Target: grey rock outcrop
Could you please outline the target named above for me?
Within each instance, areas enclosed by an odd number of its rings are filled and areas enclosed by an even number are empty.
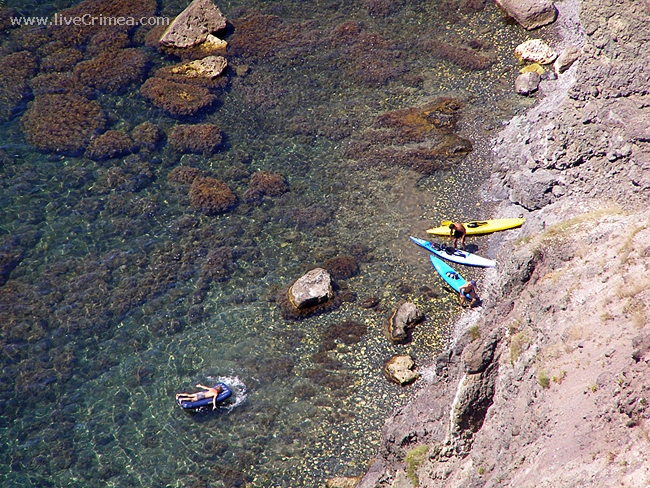
[[[226,28],[226,19],[216,5],[210,0],[194,0],[185,10],[178,15],[162,35],[159,42],[162,46],[166,46],[180,48],[187,48],[195,46],[205,41],[209,35]]]
[[[325,302],[334,297],[331,281],[331,277],[327,271],[321,268],[315,268],[304,275],[294,282],[287,292],[289,300],[296,309],[302,309],[314,306]]]
[[[553,3],[547,0],[495,0],[498,6],[511,17],[515,19],[521,26],[528,30],[535,29],[553,23],[557,17],[557,11]]]

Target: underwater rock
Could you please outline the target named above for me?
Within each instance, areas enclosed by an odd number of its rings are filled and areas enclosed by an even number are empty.
[[[285,23],[280,17],[273,15],[264,15],[253,12],[243,17],[233,20],[234,33],[230,41],[229,53],[238,56],[255,57],[260,58],[270,56],[286,46],[298,44],[297,39],[300,33],[298,26]]]
[[[423,47],[434,56],[453,63],[461,68],[473,71],[478,71],[485,70],[497,61],[497,54],[492,50],[488,51],[484,45],[477,41],[471,42],[466,45],[455,44],[440,40],[431,39],[423,42]]]
[[[200,110],[210,105],[216,100],[216,96],[210,93],[209,90],[203,87],[187,84],[174,82],[157,77],[153,77],[146,80],[140,90],[142,95],[150,100],[154,105],[165,110],[175,116],[186,116],[195,114]]]
[[[364,6],[368,13],[372,17],[386,17],[394,14],[404,6],[404,0],[364,0]]]
[[[339,341],[346,345],[350,345],[359,342],[363,336],[367,333],[367,326],[361,323],[353,321],[345,320],[345,321],[328,326],[326,330],[321,334],[322,344],[321,348],[326,351],[335,349],[338,341]]]
[[[86,149],[85,156],[96,161],[118,157],[131,153],[134,148],[134,144],[129,135],[122,131],[116,130],[110,130],[96,137],[91,140]]]
[[[325,41],[331,44],[332,48],[341,52],[337,62],[339,69],[345,72],[357,82],[370,86],[379,87],[407,72],[409,68],[400,52],[400,45],[373,32],[364,32],[362,23],[351,21],[347,21],[332,28]]]
[[[11,273],[20,263],[23,259],[27,249],[21,241],[19,236],[8,236],[0,246],[0,286],[4,285],[10,277]]]
[[[237,197],[227,185],[223,181],[210,177],[199,177],[194,179],[191,185],[189,195],[190,203],[199,211],[207,215],[214,215],[225,212],[237,204]]]
[[[7,8],[3,2],[0,6],[0,33],[12,28],[17,28],[18,26],[14,25],[14,22],[12,22],[12,18],[19,17],[20,15],[17,11],[12,8]]]
[[[83,61],[75,66],[75,71],[81,83],[109,93],[118,93],[131,84],[140,80],[144,74],[147,58],[140,50],[131,48],[103,52],[89,61]]]
[[[107,0],[103,1],[87,0],[72,7],[57,12],[59,19],[86,19],[86,22],[68,23],[52,23],[48,25],[46,33],[48,37],[61,43],[66,47],[85,46],[92,37],[102,32],[105,39],[117,37],[119,33],[129,33],[137,28],[136,19],[140,19],[155,16],[157,9],[156,0]],[[116,26],[113,22],[110,26],[105,22],[91,21],[102,18],[107,19],[123,18],[128,20]]]
[[[46,94],[37,97],[28,105],[28,109],[21,119],[20,123],[27,142],[41,150],[68,153],[77,153],[84,149],[94,135],[105,126],[105,116],[99,105],[95,102],[73,93],[63,93],[61,94]]]
[[[327,260],[321,266],[329,272],[333,279],[338,280],[342,280],[347,279],[355,275],[359,272],[359,268],[353,257],[349,256],[338,256]]]
[[[91,38],[85,48],[86,56],[94,56],[106,51],[110,51],[121,50],[128,47],[131,42],[128,33],[122,30],[106,29],[102,29],[95,33]]]
[[[164,46],[172,46],[178,48],[188,48],[204,42],[208,35],[226,28],[226,19],[216,5],[210,0],[194,0],[187,8],[178,15],[164,33],[160,39],[160,44]]]
[[[227,60],[221,56],[208,56],[204,58],[180,64],[171,68],[172,73],[181,75],[187,78],[207,78],[211,79],[221,75],[227,66]]]
[[[360,301],[359,306],[363,308],[370,309],[372,309],[376,307],[380,304],[381,300],[382,299],[377,297],[371,296],[367,296]]]
[[[220,128],[213,124],[181,124],[175,126],[171,131],[169,135],[169,142],[172,148],[180,152],[188,152],[207,155],[213,154],[222,142],[222,136]]]
[[[413,359],[408,355],[396,355],[389,359],[384,365],[383,372],[387,379],[403,386],[411,383],[419,377],[419,373],[413,370],[415,366]]]
[[[27,81],[35,74],[37,66],[37,61],[33,54],[27,51],[21,51],[0,57],[0,65],[2,68],[0,71],[0,119],[8,119],[14,110],[20,103],[28,92],[28,88]]]
[[[85,86],[80,83],[77,75],[72,72],[52,72],[50,73],[42,73],[31,79],[29,84],[35,97],[48,94],[75,93],[86,98],[92,97],[92,88]]]
[[[279,196],[290,190],[284,178],[279,174],[262,171],[258,171],[251,176],[248,190],[244,194],[244,200],[248,203],[259,203],[264,196]]]
[[[553,23],[557,17],[557,10],[552,2],[548,0],[495,0],[497,5],[509,16],[513,18],[519,24],[527,30],[531,30]]]
[[[149,121],[146,121],[133,128],[131,132],[131,138],[136,146],[137,149],[150,151],[154,150],[163,137],[163,133],[156,125]]]
[[[294,224],[297,228],[302,230],[307,229],[313,229],[323,227],[330,221],[332,215],[331,211],[323,207],[316,205],[312,205],[308,207],[299,207],[291,209],[286,217],[290,223]]]
[[[201,268],[201,274],[198,286],[208,287],[211,282],[219,282],[227,280],[229,278],[233,260],[234,258],[232,250],[228,247],[222,246],[210,251]]]
[[[384,164],[393,164],[406,167],[424,174],[431,174],[441,169],[448,168],[452,163],[460,161],[472,148],[472,142],[455,134],[456,126],[462,104],[458,100],[451,98],[439,98],[425,105],[388,112],[378,116],[373,127],[355,135],[345,152],[349,157],[369,165],[377,165],[379,160]]]
[[[315,268],[304,275],[293,283],[289,289],[287,294],[292,305],[297,309],[304,309],[326,302],[334,297],[334,293],[330,275],[325,269],[319,268]]]
[[[400,344],[408,341],[410,330],[414,328],[417,324],[423,320],[424,316],[416,306],[410,302],[405,302],[398,308],[386,322],[385,329],[389,340],[395,344]]]
[[[538,90],[539,85],[541,81],[541,77],[538,73],[534,71],[530,71],[519,75],[515,80],[514,87],[516,93],[522,95],[528,95]]]
[[[78,48],[65,48],[48,55],[40,60],[40,72],[62,72],[72,70],[76,64],[83,59],[83,54]]]
[[[202,176],[202,171],[198,168],[186,166],[178,166],[171,171],[168,175],[167,179],[173,182],[183,184],[190,184],[198,177]]]
[[[514,52],[516,57],[521,61],[536,63],[543,65],[553,63],[557,57],[557,52],[540,39],[531,39],[524,42],[516,47]]]

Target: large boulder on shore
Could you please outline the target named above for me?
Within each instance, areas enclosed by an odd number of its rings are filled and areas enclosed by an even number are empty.
[[[217,6],[210,0],[195,0],[182,12],[177,16],[161,37],[159,42],[161,46],[181,48],[189,48],[202,43],[212,34],[226,27],[226,19]]]
[[[557,10],[554,4],[549,0],[495,0],[497,5],[508,15],[523,27],[528,30],[536,29],[554,22],[557,17]]]
[[[297,309],[305,309],[326,302],[334,297],[334,293],[332,287],[330,274],[325,269],[319,268],[315,268],[307,273],[297,280],[294,283],[288,290],[288,298],[292,305]]]

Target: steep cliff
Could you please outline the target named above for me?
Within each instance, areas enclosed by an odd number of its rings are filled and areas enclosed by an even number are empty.
[[[561,42],[582,47],[582,58],[558,78],[542,82],[543,99],[527,115],[514,118],[495,140],[493,177],[485,197],[502,200],[499,209],[502,216],[525,214],[527,221],[522,230],[493,237],[493,245],[499,248],[497,273],[487,274],[483,309],[464,314],[457,323],[458,339],[436,360],[434,380],[409,404],[398,410],[384,425],[382,450],[358,487],[457,487],[512,486],[519,487],[647,486],[650,481],[649,445],[650,359],[650,332],[646,326],[650,291],[650,208],[650,51],[647,47],[650,36],[650,4],[646,2],[588,0],[559,3],[558,32]]]

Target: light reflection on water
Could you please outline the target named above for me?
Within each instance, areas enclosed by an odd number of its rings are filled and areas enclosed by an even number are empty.
[[[455,299],[433,276],[425,252],[409,243],[408,234],[422,236],[430,223],[447,217],[486,218],[477,191],[487,171],[478,155],[496,124],[521,108],[508,92],[515,32],[491,3],[481,12],[459,12],[442,20],[436,15],[449,5],[406,3],[388,16],[367,16],[372,2],[353,4],[297,2],[220,3],[227,17],[243,6],[278,15],[287,22],[311,19],[325,32],[349,19],[361,20],[366,28],[402,45],[410,73],[422,77],[415,85],[401,75],[378,87],[356,82],[327,48],[312,50],[299,63],[286,51],[264,60],[230,59],[231,64],[250,64],[247,76],[235,79],[216,110],[204,118],[221,126],[228,137],[228,150],[207,158],[158,151],[148,162],[154,175],[150,184],[132,193],[110,185],[121,160],[97,163],[81,158],[41,155],[20,143],[17,117],[1,126],[4,150],[13,158],[3,166],[1,237],[21,236],[25,255],[4,287],[2,307],[9,309],[12,299],[35,309],[32,330],[19,342],[4,330],[3,343],[6,365],[2,384],[0,434],[7,445],[0,448],[0,479],[5,486],[316,486],[328,477],[361,474],[378,448],[380,430],[386,415],[426,383],[404,388],[389,384],[380,373],[383,362],[395,353],[410,353],[420,365],[432,360],[446,341],[450,319],[457,310]],[[378,114],[451,94],[467,101],[461,131],[474,142],[476,151],[452,170],[426,177],[400,167],[360,166],[343,156],[350,134],[369,126]],[[263,169],[284,174],[292,191],[259,207],[243,206],[218,218],[193,215],[185,189],[167,182],[166,175],[179,160],[225,180],[241,195],[248,180],[237,172]],[[284,321],[272,297],[300,274],[330,258],[352,252],[367,247],[358,275],[339,283],[358,297],[330,313],[298,322]],[[457,39],[479,38],[492,44],[498,61],[487,71],[467,72],[447,62],[408,53],[414,39],[433,34]],[[240,385],[243,402],[207,415],[190,416],[175,405],[174,393],[220,378]],[[383,322],[403,299],[415,302],[428,316],[407,346],[390,346],[383,333]],[[198,256],[215,245],[231,246],[236,256],[227,281],[214,283],[202,296],[196,296]],[[101,95],[103,101],[130,126],[149,119],[166,129],[175,123],[133,92],[121,96]],[[360,343],[338,344],[326,363],[315,363],[325,329],[348,319],[368,326]],[[322,222],[305,225],[289,216],[297,208],[323,210]],[[160,269],[169,255],[188,260],[168,275]],[[364,309],[358,304],[365,297],[381,297],[380,310]],[[178,12],[185,4],[164,4],[163,12]],[[154,291],[134,299],[145,284]],[[123,309],[110,301],[124,300]],[[68,298],[52,299],[57,292]]]

